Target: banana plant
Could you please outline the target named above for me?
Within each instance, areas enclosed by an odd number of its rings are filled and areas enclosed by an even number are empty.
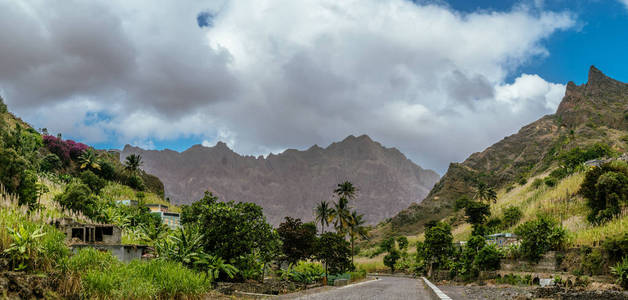
[[[39,241],[45,234],[42,226],[33,230],[28,228],[23,224],[19,224],[16,228],[6,227],[13,241],[9,247],[3,251],[8,254],[11,259],[14,270],[18,271],[27,269],[34,258],[35,258],[44,251]]]

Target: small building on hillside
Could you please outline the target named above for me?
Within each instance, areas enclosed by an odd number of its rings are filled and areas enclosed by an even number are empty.
[[[92,248],[104,251],[109,251],[121,261],[128,262],[134,259],[141,259],[146,252],[148,246],[140,245],[126,245],[122,244],[122,231],[118,226],[110,224],[88,224],[77,222],[69,218],[65,218],[55,223],[56,227],[65,233],[67,242],[73,251],[75,252],[82,248]]]
[[[146,204],[146,205],[153,213],[156,212],[168,212],[168,206],[160,204]]]
[[[151,211],[152,214],[158,215],[161,219],[163,224],[165,224],[172,229],[176,229],[176,228],[180,227],[180,214],[178,213],[168,211],[168,206],[160,204],[147,204],[147,206]]]
[[[115,203],[119,205],[132,206],[138,206],[138,201],[136,200],[124,199],[126,200],[116,200]]]
[[[489,235],[485,237],[488,244],[493,244],[499,247],[510,246],[508,245],[518,244],[520,241],[517,235],[510,233],[499,233],[495,234]]]

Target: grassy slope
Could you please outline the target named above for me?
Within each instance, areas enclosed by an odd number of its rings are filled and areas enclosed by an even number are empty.
[[[387,222],[380,225],[376,231],[375,240],[393,233],[411,234],[423,231],[423,225],[430,220],[438,220],[454,214],[454,201],[463,195],[472,196],[476,179],[480,179],[491,186],[498,188],[504,188],[522,178],[527,178],[544,173],[556,166],[557,155],[578,146],[584,146],[599,142],[606,143],[619,153],[625,152],[628,148],[626,137],[628,133],[628,116],[626,109],[628,102],[628,84],[616,81],[606,76],[600,71],[592,67],[586,84],[577,86],[571,81],[567,86],[566,93],[555,115],[545,116],[521,129],[518,133],[505,138],[481,152],[473,154],[462,163],[452,163],[447,172],[435,186],[425,200],[419,204],[412,205]]]
[[[499,191],[497,203],[491,205],[492,216],[503,217],[503,211],[510,206],[517,206],[522,210],[523,215],[519,223],[505,230],[505,232],[512,232],[517,225],[534,218],[540,213],[546,213],[558,219],[569,232],[569,242],[575,247],[586,245],[591,246],[609,237],[622,233],[628,232],[628,211],[624,211],[622,215],[614,220],[599,226],[590,224],[586,219],[588,209],[582,196],[576,194],[586,174],[581,171],[561,180],[555,187],[548,187],[544,185],[536,189],[532,187],[532,183],[535,178],[543,178],[547,173],[531,178],[526,185],[516,187],[508,192],[504,189]],[[463,212],[462,211],[441,220],[448,222],[453,222],[452,231],[455,241],[465,241],[470,238],[472,230],[470,224],[464,222]],[[372,258],[367,257],[367,253],[375,251],[376,245],[372,245],[363,249],[356,261],[358,265],[370,271],[387,269],[383,264],[383,254]],[[410,242],[409,254],[416,252],[416,241],[425,239],[423,233],[415,235],[406,235]]]

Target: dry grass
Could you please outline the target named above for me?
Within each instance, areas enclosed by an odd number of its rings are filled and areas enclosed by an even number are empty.
[[[381,254],[372,258],[364,257],[356,257],[354,263],[355,261],[356,268],[365,270],[370,273],[377,272],[386,271],[390,269],[383,264],[383,258],[386,254]]]

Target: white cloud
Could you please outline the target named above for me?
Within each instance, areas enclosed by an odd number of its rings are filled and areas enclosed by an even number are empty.
[[[628,0],[619,0],[619,2],[625,5],[628,10]]]
[[[36,1],[10,2],[0,0],[0,40],[13,42],[0,44],[0,87],[10,105],[31,122],[95,141],[114,136],[122,142],[137,142],[150,146],[152,141],[198,136],[209,146],[221,139],[240,153],[265,155],[269,149],[304,148],[314,144],[325,145],[348,135],[365,133],[387,145],[396,146],[419,164],[443,171],[449,162],[459,160],[555,109],[564,91],[564,85],[547,82],[537,75],[522,74],[512,83],[505,82],[522,64],[548,54],[542,43],[554,32],[571,28],[575,22],[571,14],[543,11],[541,0],[533,11],[519,5],[508,12],[481,12],[465,14],[434,4],[417,5],[405,0],[214,1],[209,3],[183,2],[155,5],[150,1],[129,2],[123,1],[67,2],[51,4]],[[200,11],[212,11],[216,16],[210,29],[199,29],[194,18]],[[40,118],[50,107],[60,118]],[[111,117],[92,121],[89,114],[100,113]]]

